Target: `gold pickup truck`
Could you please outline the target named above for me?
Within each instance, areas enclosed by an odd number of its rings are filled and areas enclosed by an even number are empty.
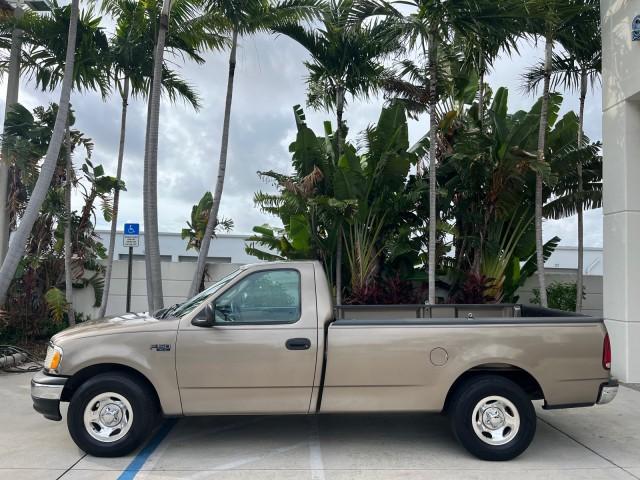
[[[35,409],[49,419],[61,421],[60,402],[69,402],[67,421],[70,434],[80,448],[95,456],[123,456],[142,444],[162,416],[185,416],[239,414],[310,414],[364,412],[443,412],[449,415],[455,436],[469,452],[485,460],[510,460],[524,451],[533,439],[537,419],[531,400],[544,400],[544,409],[582,407],[611,402],[617,391],[617,382],[610,376],[611,347],[602,319],[519,305],[449,305],[333,306],[325,273],[317,261],[249,265],[235,271],[189,301],[151,314],[130,314],[84,323],[53,336],[43,370],[32,379],[31,393]]]

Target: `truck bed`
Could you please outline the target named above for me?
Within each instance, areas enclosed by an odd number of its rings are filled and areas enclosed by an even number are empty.
[[[335,318],[326,329],[326,359],[324,389],[318,407],[323,412],[372,411],[442,410],[450,387],[464,375],[474,371],[506,371],[532,379],[532,389],[538,390],[538,398],[544,399],[548,407],[579,406],[596,403],[600,385],[608,380],[608,372],[602,368],[601,358],[593,352],[601,352],[605,331],[603,319],[554,310],[514,304],[510,305],[445,305],[339,306],[335,308]]]
[[[574,322],[581,323],[601,323],[603,319],[580,314],[533,306],[516,304],[450,304],[430,305],[416,304],[414,305],[341,305],[335,307],[335,318],[337,322],[350,321],[380,322],[401,320],[406,321],[435,319],[442,320],[452,323],[457,319],[465,319],[471,321],[479,319],[491,319],[500,323],[511,323],[518,319],[516,323],[525,323],[529,322],[542,323]]]

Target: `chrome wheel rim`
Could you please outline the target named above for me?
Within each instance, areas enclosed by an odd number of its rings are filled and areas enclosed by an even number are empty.
[[[126,436],[130,429],[133,421],[133,411],[131,405],[127,399],[120,394],[112,392],[106,392],[95,396],[87,405],[85,409],[83,418],[85,428],[92,438],[104,443],[111,443],[119,440]]]
[[[477,403],[473,411],[472,420],[473,429],[479,439],[488,444],[494,446],[504,445],[512,441],[518,433],[520,426],[520,418],[518,410],[512,402],[505,398],[500,396],[490,396],[484,398]]]

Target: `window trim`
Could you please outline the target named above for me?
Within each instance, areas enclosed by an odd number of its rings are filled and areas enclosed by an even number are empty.
[[[239,279],[236,283],[229,285],[227,289],[219,293],[209,304],[215,304],[218,300],[235,286],[239,284],[246,279],[254,275],[267,273],[284,271],[289,272],[294,272],[298,278],[298,293],[299,297],[298,316],[294,321],[273,321],[251,322],[236,322],[214,323],[215,327],[242,326],[259,326],[282,325],[292,325],[298,323],[302,318],[302,276],[299,270],[294,268],[275,268],[273,269],[266,269],[253,272]],[[196,315],[200,314],[202,310],[200,310]]]

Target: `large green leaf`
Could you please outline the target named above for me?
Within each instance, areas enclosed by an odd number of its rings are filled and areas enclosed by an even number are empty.
[[[311,129],[307,127],[305,123],[298,123],[298,129],[295,142],[292,143],[289,149],[292,154],[292,162],[296,170],[300,176],[305,176],[312,172],[315,166],[323,166],[323,151],[319,140]]]
[[[56,287],[52,287],[45,293],[44,297],[48,307],[50,315],[57,324],[61,323],[65,313],[69,311],[70,306],[66,300],[65,293]]]
[[[525,262],[521,269],[520,279],[520,286],[523,285],[525,280],[533,275],[537,272],[537,261],[535,251]],[[559,244],[561,240],[559,237],[555,236],[543,245],[543,254],[545,262],[548,260],[551,255],[555,250]]]
[[[311,237],[310,228],[311,228],[307,219],[303,214],[293,216],[290,220],[288,233],[291,239],[291,244],[293,248],[302,252],[309,252],[311,245]]]

